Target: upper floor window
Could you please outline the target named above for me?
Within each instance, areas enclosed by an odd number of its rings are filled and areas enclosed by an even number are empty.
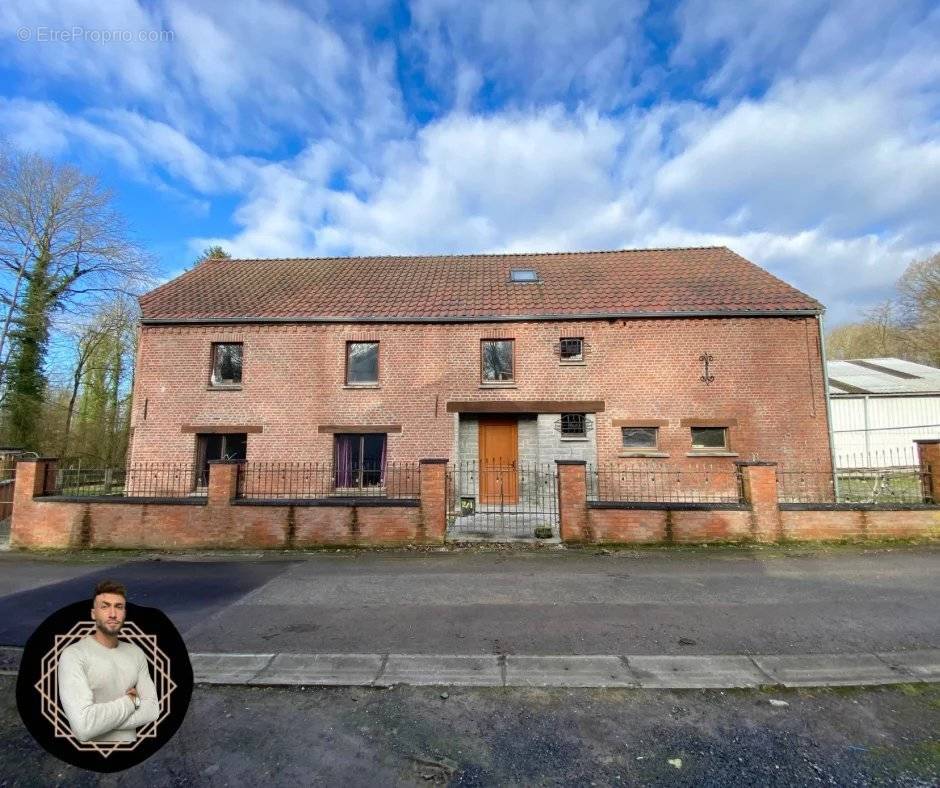
[[[233,385],[241,384],[242,378],[243,343],[212,343],[212,354],[213,362],[211,383],[218,386]]]
[[[481,378],[484,383],[509,382],[514,381],[514,339],[487,339],[481,341]]]
[[[699,450],[724,450],[728,448],[728,432],[726,427],[691,427],[692,448]]]
[[[578,361],[583,361],[584,357],[583,337],[562,337],[560,340],[559,352],[561,361],[573,362]]]
[[[378,384],[379,342],[346,342],[346,384]]]

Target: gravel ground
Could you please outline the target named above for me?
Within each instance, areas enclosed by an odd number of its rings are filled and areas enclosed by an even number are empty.
[[[522,690],[395,687],[389,690],[220,687],[197,687],[185,724],[173,740],[149,761],[122,774],[101,776],[64,765],[41,750],[21,725],[15,709],[14,678],[0,675],[0,785],[232,785],[261,784],[428,785],[744,785],[940,785],[940,685],[904,685],[871,689],[742,691]],[[787,701],[786,708],[770,704],[770,698]]]

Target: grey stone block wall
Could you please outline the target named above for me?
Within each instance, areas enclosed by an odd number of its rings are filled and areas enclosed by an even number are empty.
[[[478,497],[478,481],[476,473],[476,464],[478,460],[479,430],[478,419],[460,416],[457,433],[458,437],[458,445],[456,455],[458,462],[454,470],[457,493],[458,496],[469,496]]]
[[[538,425],[536,417],[522,416],[518,422],[518,458],[519,462],[528,464],[540,462],[539,448]]]
[[[530,489],[530,481],[535,483],[539,472],[554,473],[555,459],[568,459],[583,460],[591,467],[597,462],[596,435],[596,418],[592,413],[587,416],[589,426],[585,440],[562,439],[560,432],[561,414],[541,414],[537,416],[520,416],[518,422],[518,454],[520,473],[520,499],[528,499],[535,495],[534,489]],[[479,481],[475,472],[479,458],[479,421],[472,417],[460,417],[457,426],[457,444],[455,455],[458,461],[457,470],[457,495],[479,497]],[[593,477],[588,477],[589,488],[593,488]]]
[[[519,494],[521,499],[533,499],[536,495],[534,484],[537,473],[541,470],[538,466],[541,462],[539,452],[540,446],[538,434],[538,423],[536,417],[526,416],[520,416],[518,423],[518,458],[520,470],[519,479]]]
[[[474,418],[467,418],[461,417],[459,422],[458,439],[458,450],[456,455],[459,461],[463,463],[470,461],[476,462],[478,458],[479,430],[478,420]]]
[[[597,461],[596,434],[596,416],[590,413],[586,417],[588,425],[585,440],[562,439],[560,431],[561,414],[539,414],[538,419],[538,430],[540,462],[553,464],[556,459],[582,460],[586,462],[588,475],[587,481],[589,497],[596,497],[596,477],[591,473]]]
[[[563,439],[560,432],[560,424],[561,414],[539,414],[538,419],[538,449],[539,461],[544,463],[553,462],[557,459],[565,459],[582,460],[593,465],[597,459],[596,438],[596,417],[592,414],[588,414],[586,418],[589,424],[585,439],[581,440]]]
[[[518,457],[520,464],[551,464],[557,459],[577,459],[593,465],[597,460],[595,415],[588,414],[587,418],[589,423],[586,438],[582,440],[562,439],[558,425],[562,414],[541,414],[536,417],[520,416],[518,423]],[[479,458],[478,419],[462,417],[458,421],[456,457],[460,463],[477,462]]]

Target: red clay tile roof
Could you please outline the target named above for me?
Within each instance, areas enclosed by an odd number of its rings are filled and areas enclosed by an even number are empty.
[[[575,253],[252,260],[209,260],[140,298],[143,322],[275,320],[334,320],[365,321],[450,320],[635,316],[674,314],[821,312],[821,304],[725,247]],[[510,270],[535,269],[539,283],[511,283]]]

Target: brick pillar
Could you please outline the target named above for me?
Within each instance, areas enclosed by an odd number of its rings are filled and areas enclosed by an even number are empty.
[[[556,460],[558,475],[558,492],[560,536],[563,542],[578,542],[593,541],[593,534],[588,520],[586,462],[582,460]]]
[[[236,497],[237,487],[238,471],[242,461],[238,460],[218,460],[209,462],[208,497],[208,506],[229,506],[232,499]]]
[[[781,540],[783,536],[778,499],[776,472],[777,462],[768,462],[753,461],[735,463],[742,475],[743,496],[751,509],[752,533],[754,540],[761,542],[772,542]]]
[[[921,439],[913,441],[917,444],[918,456],[924,481],[924,498],[927,503],[940,504],[940,439]]]
[[[53,474],[57,468],[58,458],[32,458],[19,460],[16,465],[10,535],[12,548],[28,544],[31,542],[27,531],[31,528],[33,508],[33,499],[44,494],[46,485],[47,475]]]
[[[446,481],[447,459],[421,459],[420,464],[420,496],[421,518],[423,529],[423,541],[427,543],[443,544],[445,538],[446,530]]]

